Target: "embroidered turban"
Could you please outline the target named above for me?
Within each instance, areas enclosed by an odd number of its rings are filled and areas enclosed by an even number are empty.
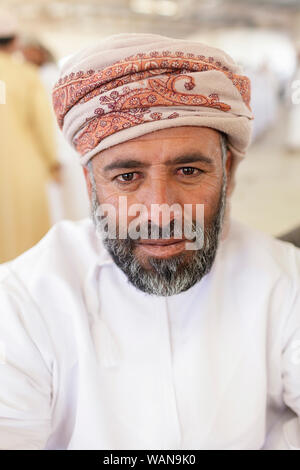
[[[182,126],[202,126],[214,128],[227,134],[229,147],[234,157],[233,161],[234,167],[244,155],[250,140],[252,114],[250,106],[250,80],[241,74],[240,67],[224,52],[201,43],[149,34],[118,34],[106,38],[95,46],[85,49],[71,57],[63,66],[61,77],[53,89],[53,103],[58,123],[68,141],[80,155],[81,164],[85,164],[100,151],[125,141],[163,128]]]

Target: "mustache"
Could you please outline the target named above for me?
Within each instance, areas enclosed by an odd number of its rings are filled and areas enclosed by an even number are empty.
[[[155,224],[152,220],[144,223],[137,223],[134,227],[134,237],[130,236],[131,234],[130,228],[126,231],[126,236],[122,235],[121,239],[129,239],[133,242],[138,242],[143,239],[153,239],[157,240],[169,238],[186,238],[192,240],[198,234],[203,233],[203,229],[197,224],[195,220],[186,220],[183,225],[182,222],[173,218],[171,221],[163,226]],[[107,232],[109,224],[105,216],[100,216],[99,221],[102,231]],[[116,226],[116,237],[119,238],[120,232],[120,227]]]

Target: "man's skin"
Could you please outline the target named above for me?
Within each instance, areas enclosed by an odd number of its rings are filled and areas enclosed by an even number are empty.
[[[93,171],[97,188],[97,195],[100,203],[109,203],[115,206],[118,217],[118,208],[119,196],[127,196],[127,207],[136,203],[145,205],[148,211],[150,221],[151,209],[151,204],[180,204],[183,210],[184,204],[198,204],[204,204],[204,224],[209,223],[217,207],[220,195],[223,177],[222,157],[219,132],[211,128],[194,126],[184,126],[159,130],[136,138],[104,150],[95,156],[92,160]],[[142,240],[137,245],[135,254],[143,265],[147,268],[147,256],[165,258],[185,252],[187,256],[190,252],[185,250],[185,239],[173,239],[164,240]],[[227,180],[229,184],[232,156],[228,149],[226,164]],[[92,188],[87,168],[83,167],[90,200]],[[135,217],[127,215],[127,225]]]
[[[23,46],[21,47],[21,51],[26,61],[27,61],[39,67],[46,63],[46,56],[42,49],[37,47],[28,45],[29,46]]]

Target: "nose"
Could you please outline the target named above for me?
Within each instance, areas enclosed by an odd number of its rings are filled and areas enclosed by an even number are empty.
[[[154,224],[162,226],[167,224],[176,217],[173,211],[170,214],[169,208],[175,203],[179,201],[176,201],[176,193],[173,188],[171,184],[167,182],[166,178],[160,177],[154,177],[149,184],[146,190],[144,200],[144,205],[146,206],[148,215],[148,222],[152,221]]]
[[[148,204],[171,204],[173,200],[170,187],[167,183],[166,179],[164,178],[158,177],[152,179],[150,184],[149,191],[148,189],[149,193],[147,200]]]

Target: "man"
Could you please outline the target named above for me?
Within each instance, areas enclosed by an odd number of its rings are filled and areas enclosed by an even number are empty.
[[[54,108],[63,133],[80,155],[92,206],[92,218],[76,222],[63,221],[55,225],[36,246],[2,268],[0,297],[2,354],[0,381],[0,448],[5,449],[285,449],[300,448],[300,353],[300,252],[292,246],[230,220],[228,201],[234,185],[235,170],[249,143],[251,127],[250,83],[230,57],[221,51],[199,43],[148,34],[122,34],[107,38],[96,46],[78,53],[66,63],[53,93]]]
[[[4,96],[0,100],[0,139],[1,143],[0,174],[0,263],[8,261],[30,248],[42,238],[51,226],[49,215],[46,183],[50,178],[59,180],[59,166],[56,159],[51,110],[48,98],[35,68],[27,64],[15,60],[13,54],[18,48],[18,28],[15,20],[7,11],[0,10],[0,79]]]

